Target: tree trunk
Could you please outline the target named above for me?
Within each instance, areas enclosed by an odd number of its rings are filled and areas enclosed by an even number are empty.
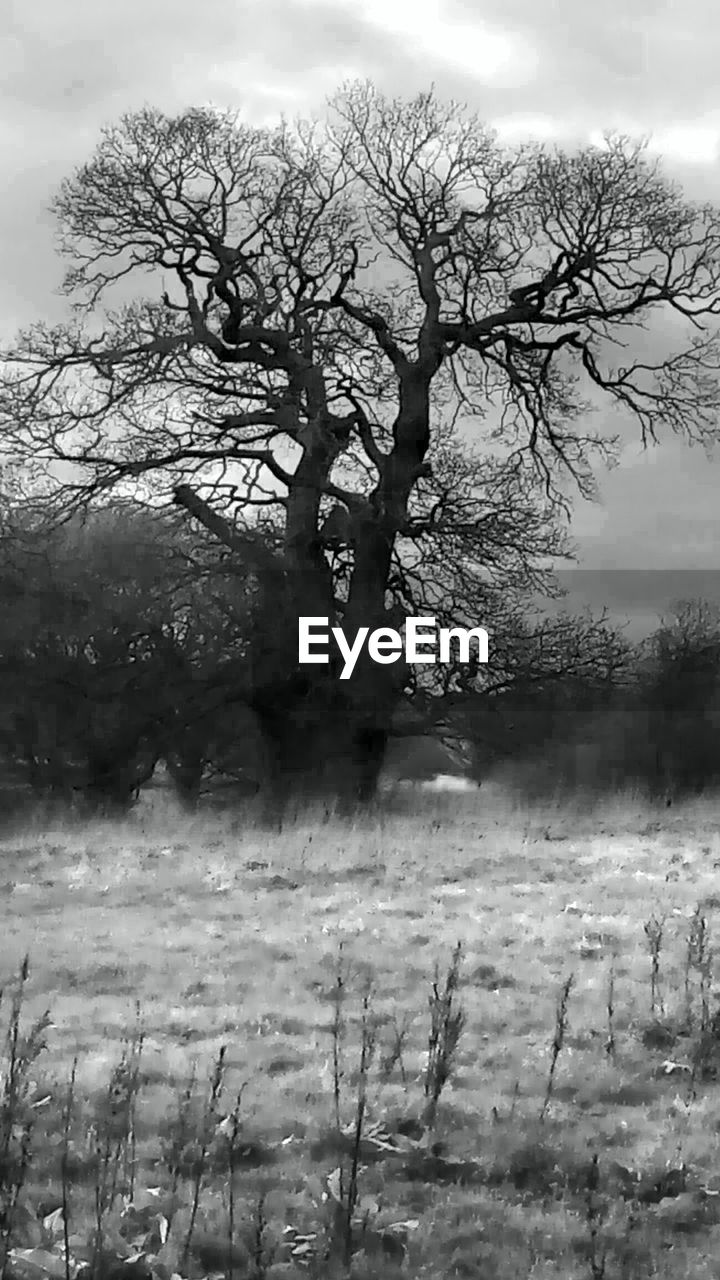
[[[273,792],[279,803],[321,799],[344,810],[350,810],[368,803],[374,797],[387,743],[387,732],[381,728],[353,722],[346,716],[325,720],[312,726],[297,722],[291,714],[283,727],[273,726],[268,735],[275,752],[275,768]]]
[[[159,750],[153,745],[131,733],[125,741],[99,744],[95,743],[89,747],[86,784],[83,790],[83,798],[90,812],[121,815],[127,813],[137,799],[141,788],[151,779],[159,756]]]
[[[399,410],[393,430],[394,446],[379,466],[379,482],[369,499],[353,507],[352,532],[353,566],[344,604],[334,598],[336,588],[319,530],[321,503],[334,462],[348,441],[351,421],[333,418],[312,378],[304,388],[315,412],[298,438],[304,448],[285,501],[286,523],[282,555],[267,552],[253,563],[262,590],[250,642],[248,702],[258,717],[271,760],[270,788],[277,809],[293,798],[320,797],[348,808],[367,803],[375,794],[394,712],[407,678],[404,659],[388,665],[373,663],[364,648],[348,681],[339,679],[344,661],[331,638],[328,665],[298,665],[298,619],[302,616],[326,617],[330,628],[341,623],[347,640],[353,642],[359,628],[397,627],[400,620],[387,609],[387,586],[395,540],[406,519],[409,495],[423,468],[429,441],[429,386],[440,357],[438,351],[424,351],[422,365],[409,365],[403,358]],[[242,556],[247,549],[241,537],[190,490],[181,486],[175,492],[176,501],[204,523],[222,542]]]
[[[278,813],[288,804],[321,799],[346,811],[365,805],[374,797],[384,758],[400,680],[395,668],[373,664],[365,655],[348,681],[340,680],[332,666],[299,667],[296,660],[294,671],[283,681],[257,689],[254,705],[267,747],[269,785]]]
[[[375,794],[394,712],[407,676],[403,657],[392,665],[375,664],[364,647],[348,680],[340,679],[344,661],[333,637],[328,636],[328,663],[300,665],[298,654],[298,620],[301,615],[328,617],[328,629],[341,624],[328,602],[319,613],[326,584],[323,579],[308,590],[312,572],[309,564],[301,576],[286,575],[283,592],[268,593],[258,614],[251,659],[252,687],[248,699],[258,718],[269,761],[269,784],[278,812],[286,803],[321,798],[346,810],[368,803]],[[364,609],[358,592],[341,625],[349,643],[353,643],[358,628],[398,625],[399,618],[390,616],[384,606],[384,557],[374,556],[374,581],[368,556],[362,555],[368,589]]]
[[[177,797],[183,809],[191,813],[197,810],[205,765],[204,755],[199,749],[181,748],[167,752],[165,759],[167,770],[174,785]]]

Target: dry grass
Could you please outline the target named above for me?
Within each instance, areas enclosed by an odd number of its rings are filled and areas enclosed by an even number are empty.
[[[183,820],[169,812],[86,828],[26,831],[0,842],[3,978],[31,957],[22,1010],[27,1025],[51,1009],[46,1051],[34,1066],[52,1099],[37,1115],[27,1194],[58,1195],[57,1149],[73,1060],[77,1057],[74,1106],[83,1120],[99,1105],[141,1008],[143,1043],[133,1118],[134,1190],[167,1184],[156,1157],[194,1063],[201,1083],[222,1065],[212,1122],[234,1115],[237,1201],[228,1203],[226,1170],[211,1168],[197,1188],[192,1161],[181,1173],[186,1205],[197,1191],[198,1239],[230,1211],[246,1244],[236,1264],[194,1252],[182,1258],[181,1274],[294,1275],[300,1264],[280,1248],[282,1228],[352,1208],[379,1228],[410,1219],[405,1258],[386,1249],[307,1266],[385,1276],[398,1266],[410,1276],[559,1277],[716,1276],[720,1227],[712,953],[720,861],[720,824],[708,803],[651,813],[628,801],[531,811],[486,788],[479,796],[423,797],[414,816],[388,809],[359,824],[305,817],[275,834],[219,819]],[[442,1023],[448,968],[461,942],[454,1010],[462,1015],[436,1110],[429,1107],[438,1081],[427,1081],[431,1016]],[[340,1196],[322,1202],[323,1181],[337,1166],[345,1177]],[[415,1143],[413,1136],[431,1110],[433,1128]],[[671,1194],[661,1195],[669,1169],[677,1176]],[[336,1136],[336,1105],[349,1134]],[[371,1140],[377,1124],[392,1151]],[[83,1217],[82,1195],[73,1191],[74,1213]],[[95,1214],[96,1192],[88,1192],[87,1213]]]

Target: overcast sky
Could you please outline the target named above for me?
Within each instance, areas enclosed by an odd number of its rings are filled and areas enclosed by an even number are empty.
[[[280,112],[315,111],[346,76],[369,76],[385,91],[409,95],[434,81],[440,94],[468,102],[509,137],[589,138],[608,127],[653,134],[653,143],[692,197],[720,198],[720,11],[715,0],[471,0],[204,0],[3,0],[0,4],[0,155],[4,180],[0,220],[0,338],[6,339],[18,324],[63,314],[54,292],[60,277],[46,204],[57,183],[90,153],[101,125],[146,102],[170,110],[207,102],[242,108],[253,122],[272,122]],[[659,450],[644,456],[636,442],[628,445],[621,468],[602,478],[603,505],[579,507],[574,525],[584,567],[720,568],[720,462],[670,440]]]

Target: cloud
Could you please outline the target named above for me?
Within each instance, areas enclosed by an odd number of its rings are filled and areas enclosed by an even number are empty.
[[[700,195],[718,186],[710,171],[720,131],[715,89],[720,23],[709,0],[689,0],[682,9],[659,9],[653,0],[640,0],[631,7],[618,0],[596,6],[561,0],[548,7],[531,0],[488,0],[480,17],[473,0],[370,0],[360,7],[351,0],[246,0],[241,7],[219,0],[133,0],[112,7],[93,0],[13,0],[0,19],[0,157],[7,190],[0,213],[0,240],[13,248],[0,272],[4,332],[48,307],[48,289],[60,279],[45,208],[58,182],[90,153],[101,125],[148,101],[170,111],[208,100],[242,108],[251,119],[267,123],[281,112],[322,110],[323,100],[345,77],[368,76],[391,92],[412,93],[435,80],[440,94],[460,98],[500,125],[505,137],[585,137],[606,125],[658,131],[657,144],[679,164]]]
[[[580,504],[576,509],[575,530],[581,553],[581,563],[588,568],[603,569],[621,565],[628,569],[646,568],[659,570],[720,569],[720,505],[717,500],[720,471],[717,453],[711,460],[701,448],[689,448],[678,439],[665,436],[658,447],[643,451],[638,444],[627,446],[622,466],[600,477],[601,505]]]
[[[714,0],[688,0],[682,5],[659,5],[656,0],[603,0],[602,4],[581,3],[576,0],[554,0],[552,5],[537,4],[535,0],[485,0],[482,16],[533,46],[538,56],[538,77],[528,89],[535,109],[587,121],[601,113],[609,124],[636,117],[643,127],[662,127],[685,117],[689,107],[693,116],[713,109],[717,103],[716,85],[720,20]],[[448,0],[448,18],[457,15],[471,21],[475,0]]]

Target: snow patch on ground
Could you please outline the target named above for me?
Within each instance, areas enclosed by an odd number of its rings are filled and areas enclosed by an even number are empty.
[[[383,778],[380,785],[382,790],[393,790],[397,788],[404,790],[418,790],[431,793],[446,792],[452,792],[475,793],[479,791],[479,785],[470,779],[461,775],[447,774],[437,774],[431,778],[425,779],[400,778],[396,779]]]
[[[420,785],[422,790],[433,792],[464,792],[473,793],[479,790],[478,784],[464,776],[444,774],[437,774],[434,778],[423,781]]]

